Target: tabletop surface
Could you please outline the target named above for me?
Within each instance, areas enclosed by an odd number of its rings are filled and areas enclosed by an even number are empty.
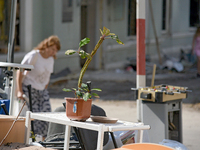
[[[47,121],[55,123],[59,123],[65,125],[78,126],[76,127],[93,128],[100,126],[98,125],[103,125],[105,131],[109,131],[109,128],[122,127],[120,128],[126,127],[124,128],[131,127],[129,128],[145,126],[143,123],[139,122],[134,123],[125,121],[118,120],[116,123],[104,123],[94,122],[90,119],[92,118],[87,119],[85,122],[77,121],[73,121],[71,120],[67,117],[65,112],[45,112],[40,113],[31,113],[31,118],[40,120]],[[148,127],[148,125],[146,125],[147,129]]]

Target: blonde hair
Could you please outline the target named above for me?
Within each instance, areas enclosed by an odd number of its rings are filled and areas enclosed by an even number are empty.
[[[44,51],[45,49],[54,45],[56,45],[57,50],[59,51],[61,47],[59,38],[58,37],[58,36],[53,35],[45,39],[41,42],[39,43],[37,47],[33,48],[36,50]],[[55,58],[53,59],[56,59],[56,55],[52,56]]]

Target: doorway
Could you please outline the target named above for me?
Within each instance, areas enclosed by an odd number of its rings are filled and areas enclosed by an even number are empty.
[[[0,0],[0,54],[7,54],[8,48],[9,33],[10,25],[11,7],[11,0]],[[16,17],[15,35],[15,46],[14,51],[19,51],[20,49],[20,35],[19,37],[20,29],[20,0],[17,0]]]

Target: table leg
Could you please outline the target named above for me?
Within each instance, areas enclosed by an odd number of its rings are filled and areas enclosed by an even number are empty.
[[[16,84],[15,86],[16,82],[16,70],[14,67],[13,72],[13,79],[11,88],[10,97],[10,104],[9,113],[10,115],[14,115],[14,112],[13,111],[15,106],[14,105],[15,90]]]
[[[67,125],[66,124],[65,131],[65,135],[64,146],[64,150],[69,150],[69,144],[70,138],[71,126]]]
[[[104,125],[100,125],[98,131],[98,135],[97,146],[97,150],[102,150],[103,149],[103,145],[104,133],[104,129],[103,131]]]
[[[23,141],[27,144],[29,144],[30,133],[31,125],[31,118],[30,117],[31,113],[32,112],[28,111],[26,113],[25,128],[25,141]]]
[[[143,130],[138,130],[137,139],[138,143],[142,143],[143,137]]]
[[[115,138],[113,132],[110,132],[111,137],[115,148],[118,148]]]

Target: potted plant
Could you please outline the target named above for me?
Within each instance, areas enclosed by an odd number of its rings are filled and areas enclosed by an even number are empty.
[[[78,84],[78,88],[76,89],[77,88],[68,89],[64,88],[63,91],[70,92],[74,92],[75,96],[75,98],[72,98],[66,97],[66,116],[72,120],[84,121],[90,117],[92,100],[91,97],[93,96],[98,97],[98,94],[94,93],[91,92],[94,91],[101,91],[101,89],[90,89],[90,83],[87,82],[87,84],[82,83],[83,77],[93,57],[96,53],[98,49],[104,40],[109,38],[114,39],[115,39],[117,43],[122,44],[124,44],[119,40],[118,36],[113,33],[110,33],[110,30],[105,27],[103,28],[103,32],[100,28],[101,36],[98,42],[95,47],[92,51],[91,54],[87,53],[83,50],[81,50],[81,46],[82,47],[90,42],[90,39],[88,38],[84,38],[84,39],[80,41],[78,50],[68,50],[64,53],[67,55],[71,55],[77,53],[78,53],[81,58],[83,59],[87,58],[87,59],[81,70],[79,77]]]

